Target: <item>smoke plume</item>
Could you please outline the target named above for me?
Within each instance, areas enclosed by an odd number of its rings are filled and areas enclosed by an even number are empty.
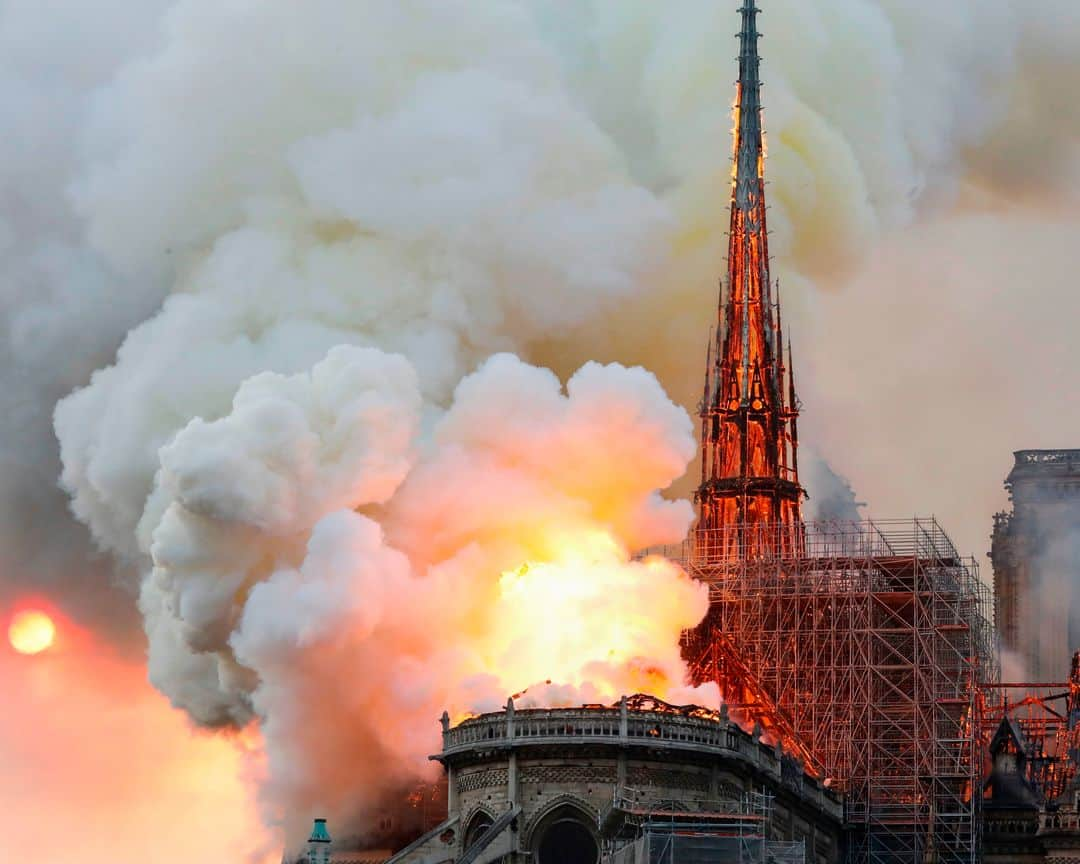
[[[499,354],[463,380],[425,443],[420,440],[421,400],[415,374],[405,358],[369,348],[337,347],[307,375],[259,375],[242,384],[227,415],[210,423],[195,419],[161,451],[161,470],[143,522],[153,526],[145,540],[154,564],[142,590],[153,682],[201,723],[242,725],[259,716],[268,748],[270,800],[318,802],[340,819],[364,813],[380,790],[424,773],[435,718],[445,707],[457,717],[502,705],[508,694],[549,679],[563,685],[562,699],[597,701],[640,690],[679,696],[685,675],[674,634],[698,622],[707,607],[706,591],[665,560],[630,561],[630,551],[683,537],[693,514],[687,503],[666,501],[656,493],[683,472],[695,449],[690,418],[668,400],[653,377],[642,370],[586,365],[563,388],[555,375]],[[696,698],[716,702],[707,690]]]
[[[685,533],[691,510],[660,497],[693,459],[693,427],[640,364],[652,369],[679,405],[694,406],[723,254],[736,5],[707,1],[415,0],[113,3],[68,16],[10,0],[0,6],[0,102],[27,133],[0,146],[0,271],[5,339],[1,494],[5,593],[48,590],[75,614],[121,637],[136,604],[104,593],[106,563],[89,568],[85,529],[139,599],[154,684],[200,724],[233,728],[258,720],[268,743],[268,812],[321,806],[355,815],[371,805],[362,766],[391,762],[410,774],[435,742],[433,716],[500,705],[508,693],[548,679],[587,699],[634,688],[676,693],[681,672],[674,637],[701,612],[701,594],[671,567],[632,554]],[[1010,450],[1062,434],[1078,409],[1045,382],[1076,374],[1070,233],[1078,226],[1076,106],[1056,104],[1049,81],[1080,81],[1080,12],[1070,0],[1040,4],[1038,18],[1020,0],[762,0],[773,251],[805,409],[803,435],[882,513],[936,510],[966,548],[983,548]],[[52,484],[59,471],[79,526],[66,517]],[[555,639],[537,663],[537,630]]]

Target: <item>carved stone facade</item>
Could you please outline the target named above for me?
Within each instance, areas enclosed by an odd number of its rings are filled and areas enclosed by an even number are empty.
[[[985,816],[982,864],[1042,864],[1049,861],[1058,864],[1080,864],[1080,813],[1074,805],[1050,811],[1043,807],[1025,810],[999,811],[987,811]]]
[[[592,706],[576,709],[509,709],[472,718],[451,729],[445,722],[442,753],[434,757],[445,766],[449,780],[448,821],[390,860],[395,864],[485,864],[492,861],[573,864],[595,864],[602,861],[632,861],[635,826],[652,814],[719,826],[717,833],[757,832],[757,849],[765,849],[765,841],[802,841],[806,863],[835,864],[843,859],[842,800],[782,753],[726,719],[697,709],[675,709],[647,697],[636,697],[611,708]],[[771,804],[768,819],[747,815],[747,801],[752,795]]]

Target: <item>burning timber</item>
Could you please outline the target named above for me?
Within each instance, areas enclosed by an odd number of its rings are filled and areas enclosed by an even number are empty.
[[[787,372],[779,300],[773,302],[769,255],[764,171],[765,151],[761,111],[760,57],[758,53],[757,6],[745,1],[741,11],[739,74],[736,97],[727,277],[718,312],[719,327],[707,353],[705,385],[700,409],[702,480],[695,497],[699,512],[698,529],[702,536],[745,541],[768,540],[787,555],[800,552],[801,503],[806,494],[798,479],[797,446],[798,403],[793,373]],[[718,532],[733,525],[774,526],[767,534]],[[722,549],[724,555],[749,556],[772,551],[772,547],[745,547]]]
[[[1074,653],[1068,682],[1037,685],[1027,682],[983,686],[981,696],[980,734],[989,758],[983,805],[984,817],[983,864],[1012,864],[1016,862],[1073,861],[1080,859],[1080,777],[1077,770],[1080,753],[1080,652]]]

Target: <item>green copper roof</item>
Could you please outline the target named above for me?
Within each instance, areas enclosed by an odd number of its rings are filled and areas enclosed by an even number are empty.
[[[312,832],[309,838],[309,842],[331,843],[331,839],[326,826],[326,818],[315,818]]]

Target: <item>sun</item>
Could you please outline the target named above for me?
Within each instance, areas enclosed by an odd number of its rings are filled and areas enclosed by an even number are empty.
[[[13,618],[9,628],[9,639],[12,646],[19,653],[29,655],[41,653],[53,645],[56,633],[55,625],[51,618],[43,612],[36,610],[28,610],[17,613]]]

